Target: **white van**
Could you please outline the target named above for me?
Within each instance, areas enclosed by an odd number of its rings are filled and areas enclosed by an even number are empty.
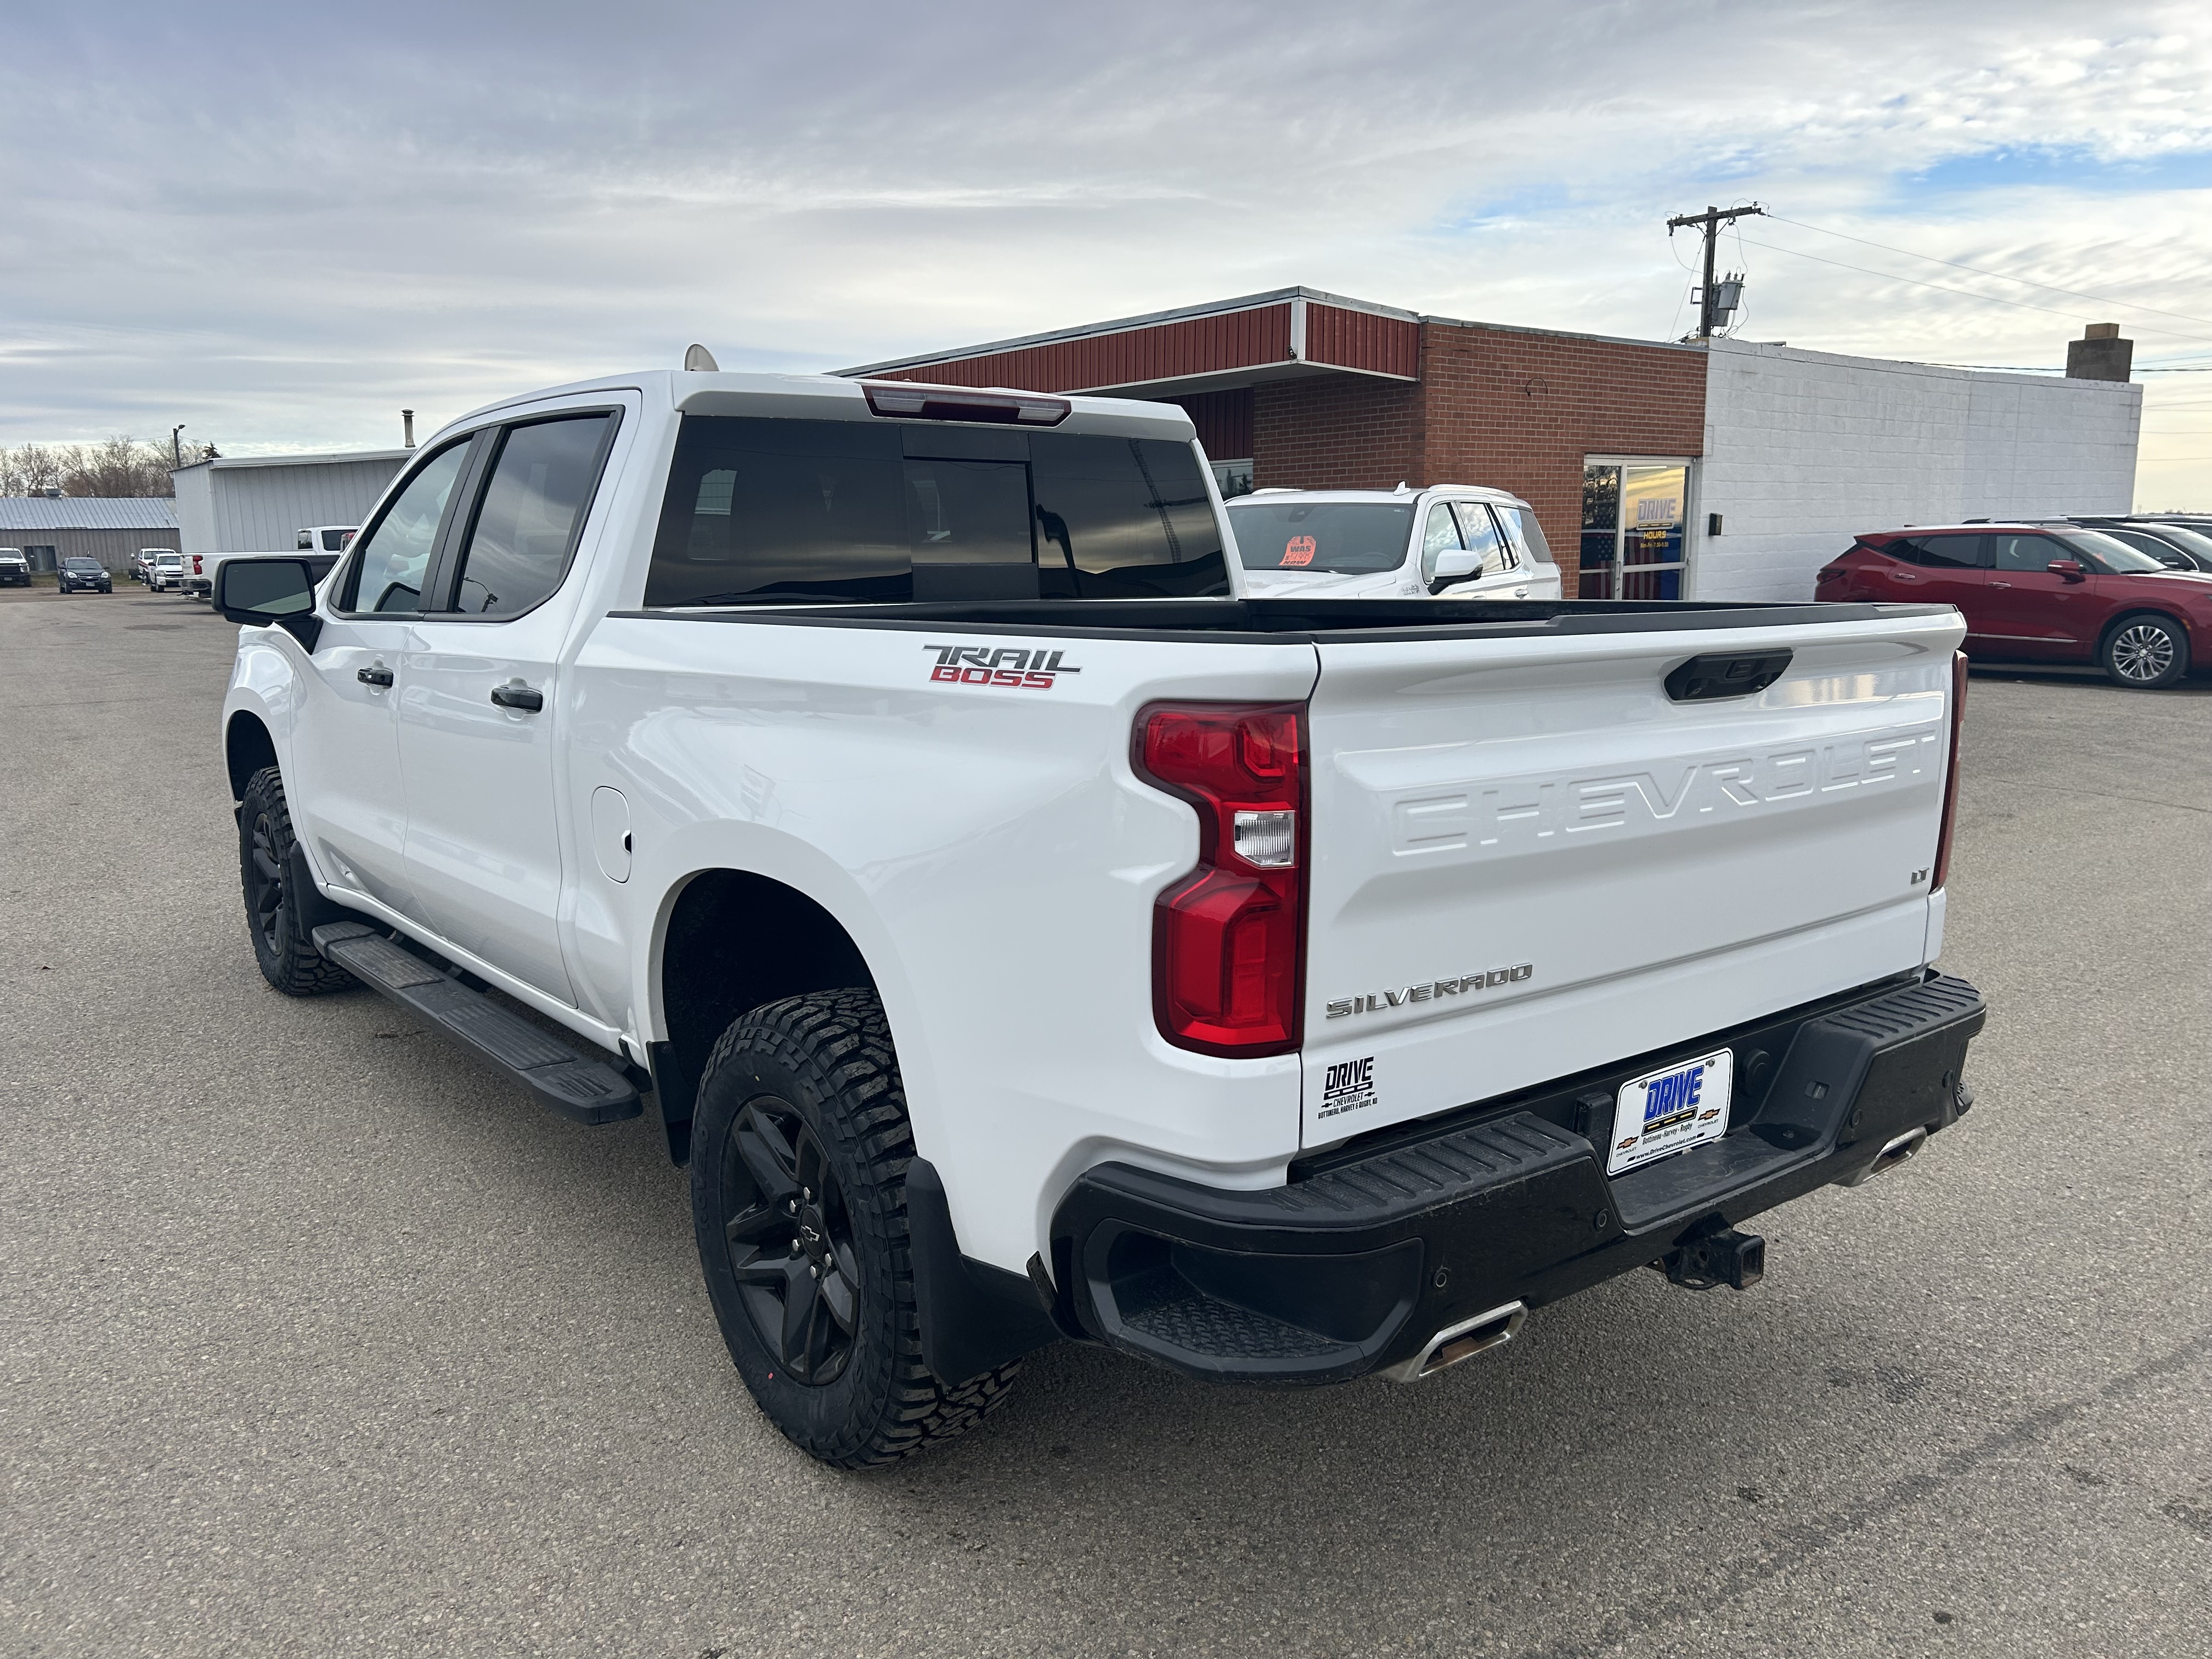
[[[1441,485],[1417,490],[1401,485],[1396,491],[1265,489],[1226,502],[1249,593],[1260,597],[1401,598],[1410,597],[1555,599],[1562,598],[1559,572],[1531,507],[1507,492],[1477,486]]]

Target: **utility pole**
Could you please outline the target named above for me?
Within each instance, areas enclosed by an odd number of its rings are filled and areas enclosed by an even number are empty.
[[[1704,214],[1675,216],[1666,222],[1670,233],[1680,228],[1696,227],[1702,228],[1704,242],[1703,284],[1700,294],[1700,318],[1697,337],[1709,340],[1713,335],[1716,321],[1715,256],[1717,232],[1723,222],[1732,222],[1740,216],[1764,216],[1764,208],[1756,204],[1723,210],[1710,205]]]

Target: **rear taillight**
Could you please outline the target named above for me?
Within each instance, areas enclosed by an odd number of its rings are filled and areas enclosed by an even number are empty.
[[[1154,1000],[1158,1027],[1169,1042],[1186,1049],[1227,1056],[1254,1057],[1293,1051],[1300,1041],[1308,815],[1303,704],[1152,704],[1137,720],[1133,761],[1139,775],[1197,808],[1200,842],[1197,867],[1159,895],[1154,914]]]
[[[1939,838],[1930,890],[1941,890],[1946,886],[1954,838],[1960,771],[1960,749],[1967,683],[1968,658],[1964,652],[1955,652],[1953,663],[1948,744],[1945,786]]]
[[[1823,584],[1843,578],[1849,573],[1849,566],[1835,565],[1822,568],[1817,573],[1816,582]]]
[[[202,562],[203,556],[194,554],[191,557],[192,573],[196,575],[204,574]]]

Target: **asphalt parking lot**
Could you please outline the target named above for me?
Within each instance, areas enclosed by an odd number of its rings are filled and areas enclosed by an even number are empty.
[[[698,1275],[685,1194],[652,1117],[594,1131],[561,1122],[368,992],[289,1002],[263,986],[246,939],[215,720],[235,632],[198,605],[122,585],[112,598],[0,597],[0,1654],[892,1655],[2195,1655],[2212,1643],[2212,682],[2136,695],[2081,674],[1975,674],[1946,966],[1981,985],[1993,1012],[1970,1069],[1978,1108],[1907,1169],[1856,1191],[1826,1190],[1766,1218],[1770,1277],[1749,1294],[1687,1292],[1642,1273],[1532,1316],[1521,1343],[1428,1382],[1291,1393],[1211,1390],[1105,1352],[1061,1347],[1034,1360],[1009,1407],[974,1436],[887,1474],[839,1475],[811,1464],[759,1419],[726,1358]]]

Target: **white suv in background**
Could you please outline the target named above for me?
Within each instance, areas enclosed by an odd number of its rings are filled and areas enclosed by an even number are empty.
[[[1419,490],[1314,490],[1270,489],[1227,501],[1249,592],[1257,597],[1560,599],[1560,575],[1529,504],[1506,492],[1476,486],[1442,485]]]

